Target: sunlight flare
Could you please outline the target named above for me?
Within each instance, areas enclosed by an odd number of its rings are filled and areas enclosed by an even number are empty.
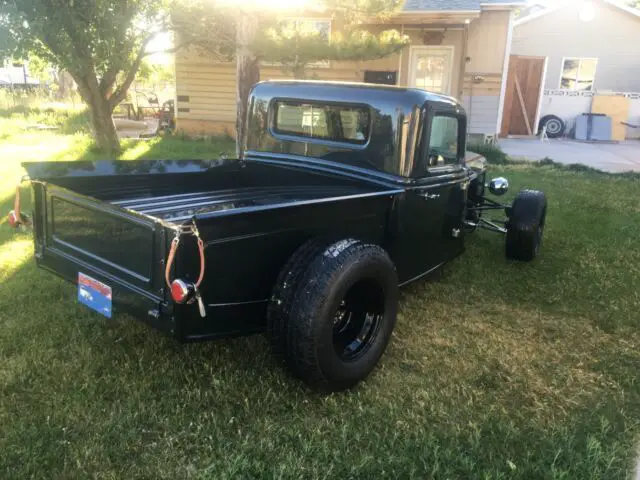
[[[122,154],[120,158],[122,160],[133,160],[138,159],[144,155],[150,150],[152,142],[143,140],[136,140],[134,145],[130,146],[125,144],[125,150]]]
[[[317,10],[323,8],[320,2],[312,0],[272,0],[268,2],[270,10],[297,10],[310,9]],[[235,7],[257,9],[264,9],[264,2],[257,0],[220,0],[216,2],[219,6],[230,7]]]

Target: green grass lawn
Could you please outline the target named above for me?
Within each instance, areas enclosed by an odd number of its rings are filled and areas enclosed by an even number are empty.
[[[514,192],[524,187],[544,188],[549,198],[549,216],[542,256],[530,265],[505,261],[501,237],[482,231],[468,239],[466,255],[448,265],[441,279],[416,283],[403,292],[397,329],[381,365],[367,381],[351,392],[324,397],[311,393],[276,365],[262,336],[182,346],[124,315],[109,321],[77,305],[75,287],[34,267],[30,234],[11,231],[3,218],[0,225],[0,478],[335,478],[624,479],[634,474],[640,436],[640,187],[639,178],[570,171],[551,166],[503,165],[492,167],[492,173],[509,176]],[[87,136],[23,131],[17,119],[0,119],[0,213],[8,211],[21,160],[95,159]],[[196,141],[159,139],[126,143],[123,158],[213,158],[233,146],[222,140]]]

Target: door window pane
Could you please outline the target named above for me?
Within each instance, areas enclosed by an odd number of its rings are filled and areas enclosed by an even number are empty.
[[[458,163],[458,148],[459,144],[458,140],[459,122],[458,118],[447,116],[435,116],[432,121],[429,143],[428,158],[428,168],[439,167]]]
[[[564,60],[561,81],[561,89],[580,91],[592,91],[594,83],[598,59],[593,59],[568,58]]]

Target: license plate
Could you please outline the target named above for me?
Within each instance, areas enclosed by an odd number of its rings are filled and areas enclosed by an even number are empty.
[[[112,318],[112,288],[106,285],[89,276],[79,272],[78,275],[78,301],[108,318]]]

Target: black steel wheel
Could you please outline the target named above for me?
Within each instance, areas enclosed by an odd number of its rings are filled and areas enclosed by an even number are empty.
[[[356,360],[365,354],[374,342],[375,337],[378,333],[384,317],[384,301],[382,289],[375,280],[367,279],[358,282],[349,289],[344,298],[340,303],[334,317],[333,332],[333,344],[335,352],[341,360],[346,361]]]
[[[396,321],[398,300],[398,281],[395,268],[384,249],[351,238],[330,244],[315,240],[305,245],[295,254],[282,271],[274,290],[268,311],[268,327],[274,352],[294,374],[316,390],[330,392],[351,388],[369,375],[383,354],[390,339]]]
[[[517,195],[510,210],[510,215],[506,225],[507,229],[506,242],[506,258],[522,261],[531,261],[538,256],[542,242],[546,222],[547,206],[547,201],[543,192],[531,190],[524,190]]]
[[[543,128],[546,127],[546,133],[549,138],[559,138],[563,136],[566,126],[565,122],[559,117],[555,115],[546,115],[540,120],[539,127],[539,132],[542,132]]]

